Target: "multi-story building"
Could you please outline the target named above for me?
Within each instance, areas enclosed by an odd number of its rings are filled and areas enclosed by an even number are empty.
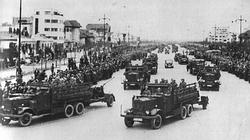
[[[213,28],[209,33],[208,42],[219,42],[224,43],[231,42],[232,40],[232,33],[229,32],[229,27],[213,27]]]
[[[80,29],[81,27],[80,23],[79,23],[75,20],[65,20],[64,23],[64,34],[65,42],[64,42],[66,47],[70,47],[77,46],[79,44],[80,40]]]
[[[86,29],[90,31],[91,33],[95,34],[95,38],[97,42],[99,41],[103,41],[104,35],[104,30],[105,32],[105,41],[108,41],[109,36],[110,38],[111,32],[110,34],[111,30],[111,27],[107,22],[104,27],[104,24],[88,24],[86,25]]]
[[[33,27],[32,34],[34,35],[38,34],[43,35],[49,38],[53,38],[55,42],[60,44],[64,43],[64,17],[62,13],[58,11],[53,9],[48,9],[50,10],[36,10],[34,15],[33,18]]]

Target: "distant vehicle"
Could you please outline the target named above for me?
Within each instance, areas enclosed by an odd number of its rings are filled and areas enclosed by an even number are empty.
[[[150,81],[150,74],[148,72],[147,67],[136,65],[134,66],[127,66],[125,69],[125,74],[124,72],[125,79],[122,84],[123,84],[124,90],[125,90],[131,87],[131,86],[136,87],[139,89],[147,82]]]
[[[172,53],[174,53],[178,52],[178,46],[174,44],[172,46]]]
[[[180,119],[185,119],[186,117],[190,117],[193,110],[193,105],[196,104],[202,105],[203,109],[207,109],[208,100],[208,96],[200,96],[195,83],[186,85],[186,88],[179,88],[172,90],[169,84],[160,84],[150,83],[146,85],[150,91],[150,95],[133,96],[132,101],[132,108],[124,111],[124,113],[120,113],[121,117],[124,117],[124,122],[127,127],[132,127],[135,122],[150,123],[152,129],[158,129],[161,127],[163,119],[168,118],[179,115]]]
[[[151,74],[157,74],[158,70],[158,58],[157,54],[152,54],[147,58],[143,59],[143,65],[146,66],[147,66],[148,72]]]
[[[206,67],[197,74],[197,79],[199,84],[200,90],[210,90],[210,89],[212,90],[219,91],[219,88],[221,84],[219,80],[221,76],[219,69],[220,68],[218,68],[214,65],[210,65],[208,66],[204,66]]]
[[[190,73],[190,74],[195,75],[197,75],[199,72],[200,71],[204,69],[205,65],[205,60],[203,59],[191,59],[188,64],[187,67],[187,71],[191,72]]]
[[[172,59],[168,59],[166,60],[165,61],[165,68],[174,68],[173,64],[173,60]]]
[[[96,102],[106,102],[108,107],[112,106],[115,99],[114,94],[107,94],[103,92],[103,87],[91,87],[91,84],[85,83],[77,85],[72,85],[65,87],[56,87],[49,85],[45,85],[41,84],[37,85],[30,85],[26,87],[19,87],[23,91],[17,91],[9,96],[8,98],[4,98],[1,104],[0,113],[0,120],[3,125],[8,125],[11,120],[19,122],[20,126],[29,126],[31,123],[34,116],[41,116],[58,114],[63,113],[67,119],[75,114],[80,115],[84,113],[84,108],[90,104]]]
[[[178,58],[178,63],[181,64],[188,64],[188,57],[185,55],[180,55]]]
[[[176,53],[174,57],[174,61],[177,62],[178,62],[179,58],[182,54],[180,53]]]

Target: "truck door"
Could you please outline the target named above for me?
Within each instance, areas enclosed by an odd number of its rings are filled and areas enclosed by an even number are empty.
[[[41,114],[46,113],[50,113],[51,105],[51,94],[49,90],[50,89],[41,89],[41,92],[38,93],[37,98],[37,111]]]

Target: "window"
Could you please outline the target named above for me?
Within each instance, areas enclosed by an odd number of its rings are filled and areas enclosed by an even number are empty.
[[[50,11],[45,11],[46,16],[47,15],[51,13]]]
[[[45,19],[45,23],[50,23],[50,19]]]
[[[52,18],[51,23],[58,23],[58,20],[53,19]]]
[[[50,28],[44,28],[44,31],[50,31]]]
[[[51,31],[53,31],[57,32],[58,30],[58,28],[51,28]]]
[[[40,15],[40,12],[38,11],[36,11],[36,15]]]

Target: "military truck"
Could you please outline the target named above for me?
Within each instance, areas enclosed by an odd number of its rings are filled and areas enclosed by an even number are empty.
[[[214,65],[207,65],[209,66],[205,66],[205,68],[197,74],[197,78],[200,89],[201,90],[212,90],[219,91],[219,88],[221,84],[219,80],[221,76],[219,69],[220,68],[218,68]]]
[[[162,126],[162,122],[165,118],[169,118],[175,116],[179,116],[181,120],[187,118],[185,117],[190,117],[193,110],[193,105],[195,104],[202,105],[203,109],[207,109],[208,100],[208,96],[200,96],[195,83],[189,84],[185,86],[187,87],[182,88],[178,87],[175,89],[168,84],[149,83],[147,86],[151,93],[146,95],[142,93],[140,96],[133,96],[132,101],[132,108],[124,111],[122,114],[122,108],[120,116],[124,118],[124,122],[127,127],[132,127],[135,122],[150,123],[153,130],[154,129],[158,129]]]
[[[92,103],[97,102],[104,102],[108,104],[106,105],[110,108],[115,100],[114,94],[108,94],[104,93],[102,86],[98,87],[90,87],[93,85],[88,83],[84,83],[82,84],[74,85],[59,87],[54,87],[50,85],[46,84],[32,84],[24,87],[20,87],[6,98],[2,100],[0,111],[0,120],[2,125],[8,125],[11,120],[16,121],[23,127],[31,125],[32,119],[36,116],[40,116],[60,114],[62,113],[67,119],[75,114],[79,115],[83,114],[86,106],[88,106]]]
[[[179,64],[188,64],[188,57],[185,55],[180,55],[177,60]]]
[[[187,71],[191,72],[190,73],[190,74],[195,75],[197,75],[198,74],[200,70],[204,69],[205,65],[205,60],[203,59],[191,59],[186,67],[187,67]]]
[[[124,88],[124,90],[129,89],[131,86],[136,87],[140,89],[145,83],[150,81],[150,73],[149,75],[147,67],[140,65],[133,65],[135,66],[130,65],[125,68],[125,72],[124,73],[125,79],[122,83]]]
[[[149,57],[143,60],[143,65],[147,67],[149,73],[152,74],[157,74],[158,70],[158,59],[157,55],[152,55],[152,53]]]

